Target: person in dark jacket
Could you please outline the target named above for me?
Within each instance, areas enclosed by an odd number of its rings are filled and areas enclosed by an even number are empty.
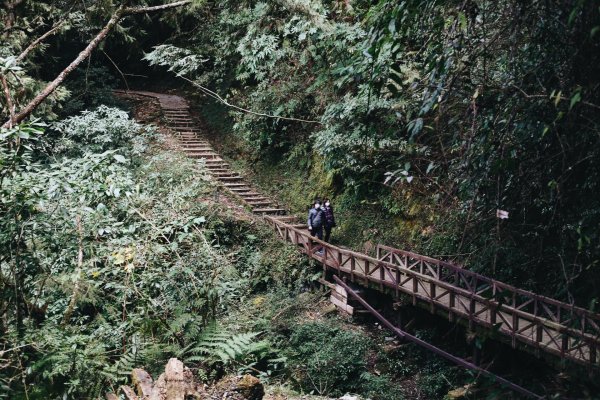
[[[324,220],[323,215],[323,211],[321,208],[321,204],[320,200],[315,200],[314,207],[309,210],[308,219],[308,223],[307,221],[308,228],[311,232],[311,234],[321,240],[323,239],[323,222]]]
[[[323,219],[324,235],[324,241],[329,242],[330,237],[332,229],[336,224],[333,209],[330,203],[330,199],[325,199],[324,204],[323,209],[322,207],[324,220]]]

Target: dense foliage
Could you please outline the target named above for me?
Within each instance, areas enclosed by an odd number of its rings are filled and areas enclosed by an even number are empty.
[[[298,204],[309,204],[312,194],[335,193],[344,214],[354,217],[366,209],[381,210],[389,217],[361,221],[362,239],[406,241],[397,245],[415,248],[428,254],[447,254],[469,267],[551,296],[589,306],[595,302],[599,281],[598,198],[599,116],[599,12],[596,1],[559,2],[477,1],[456,2],[424,1],[316,1],[282,0],[271,2],[230,1],[207,4],[197,19],[205,26],[192,39],[161,46],[145,57],[153,64],[170,66],[171,71],[195,79],[197,92],[216,97],[199,85],[221,94],[231,104],[270,115],[317,121],[312,123],[265,117],[232,109],[233,131],[265,165],[276,165],[281,169],[304,169],[296,179],[311,183]],[[509,211],[509,220],[496,219],[496,209]],[[343,237],[356,237],[354,230]]]
[[[153,129],[133,121],[110,89],[140,82],[168,86],[181,77],[234,162],[254,168],[256,182],[299,212],[316,196],[332,196],[340,224],[333,240],[369,250],[376,241],[450,258],[472,269],[594,310],[600,281],[600,171],[597,161],[600,157],[600,10],[596,0],[532,1],[347,0],[195,1],[190,6],[160,16],[128,16],[115,25],[110,35],[33,113],[26,123],[0,129],[0,398],[95,398],[124,382],[133,366],[158,372],[170,356],[181,357],[207,383],[229,372],[252,373],[285,390],[333,396],[353,391],[374,399],[399,399],[415,386],[419,396],[438,399],[451,389],[477,380],[410,346],[390,344],[386,338],[326,316],[321,293],[308,290],[319,275],[293,248],[277,243],[269,232],[227,211],[203,166],[180,156]],[[165,4],[159,0],[82,2],[7,0],[0,9],[0,102],[2,123],[26,105],[72,61],[120,7]],[[504,390],[493,383],[482,391],[493,396]],[[443,342],[431,329],[417,334]],[[565,387],[537,386],[549,393],[564,391]],[[509,211],[509,219],[497,219],[496,210]],[[45,32],[51,32],[40,44],[34,40]],[[577,392],[588,393],[588,381]]]

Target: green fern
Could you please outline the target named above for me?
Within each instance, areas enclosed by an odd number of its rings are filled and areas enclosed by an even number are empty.
[[[240,360],[252,354],[260,353],[269,348],[269,343],[265,341],[256,341],[255,339],[260,333],[254,332],[238,334],[234,334],[221,330],[217,325],[212,325],[207,327],[194,345],[189,351],[189,353],[185,358],[185,362],[201,362],[209,364],[214,364],[219,362],[224,365],[228,365],[235,361]]]

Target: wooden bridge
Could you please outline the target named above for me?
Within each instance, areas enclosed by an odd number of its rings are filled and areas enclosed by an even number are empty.
[[[600,316],[587,310],[538,295],[486,277],[443,261],[386,246],[378,246],[376,258],[347,249],[332,245],[312,237],[309,232],[290,225],[278,217],[266,216],[266,220],[272,225],[282,239],[298,245],[302,252],[321,263],[324,268],[357,283],[391,293],[397,297],[403,295],[411,297],[413,304],[425,307],[433,313],[444,315],[451,321],[461,318],[468,322],[471,328],[477,326],[493,330],[506,339],[516,348],[519,343],[537,352],[544,352],[587,366],[598,367],[597,349],[599,345],[600,325]]]
[[[243,177],[231,170],[229,164],[224,161],[201,134],[189,112],[188,104],[181,97],[148,92],[127,92],[132,94],[154,98],[160,103],[167,125],[180,140],[183,151],[191,157],[201,160],[216,179],[237,196],[256,214],[262,215],[282,239],[297,246],[303,253],[322,264],[324,269],[350,281],[389,293],[396,297],[409,297],[413,304],[445,317],[451,321],[460,320],[465,321],[471,329],[477,328],[496,331],[499,339],[506,341],[514,347],[527,349],[539,355],[547,354],[594,369],[599,366],[598,349],[600,345],[600,314],[508,285],[444,261],[379,244],[376,257],[329,244],[312,237],[304,224],[298,223],[296,217],[287,215],[286,210],[280,207],[246,183]]]

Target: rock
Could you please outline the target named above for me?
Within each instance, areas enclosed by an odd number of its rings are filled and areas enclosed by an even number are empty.
[[[137,368],[132,370],[132,383],[136,390],[138,396],[142,398],[149,398],[152,392],[153,384],[152,378],[149,373],[142,369]]]
[[[138,396],[137,396],[132,388],[128,386],[121,386],[120,389],[123,394],[127,400],[139,400]]]
[[[450,400],[459,399],[463,398],[470,394],[471,390],[470,392],[471,385],[464,385],[466,386],[449,391],[446,397],[446,398]]]
[[[187,386],[184,377],[184,366],[182,362],[175,358],[171,358],[168,362],[165,370],[166,392],[166,396],[168,400],[184,400],[187,390]]]
[[[204,398],[204,389],[195,379],[190,369],[184,366],[182,362],[175,358],[170,359],[165,368],[165,372],[154,382],[149,374],[144,369],[134,369],[132,372],[132,381],[137,393],[129,386],[121,386],[120,390],[127,400],[179,400],[200,399]],[[107,400],[116,400],[115,394],[109,393],[105,396]]]
[[[360,400],[360,397],[356,395],[345,394],[345,395],[339,398],[339,400]]]
[[[259,379],[251,375],[243,375],[239,380],[236,385],[235,390],[242,395],[245,399],[252,400],[262,400],[264,393],[264,389],[263,385]]]

